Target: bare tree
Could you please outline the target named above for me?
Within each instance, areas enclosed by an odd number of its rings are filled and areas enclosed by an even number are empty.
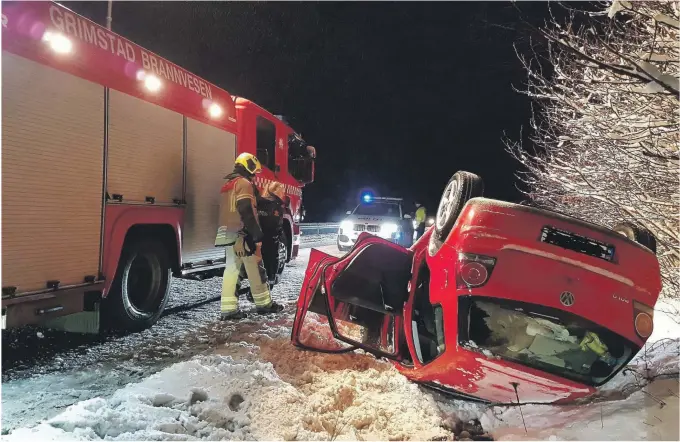
[[[562,23],[553,17],[542,29],[537,30],[547,43],[545,51],[527,56],[518,54],[528,74],[527,88],[522,92],[533,98],[531,151],[520,143],[506,141],[507,150],[523,165],[525,171],[518,173],[525,192],[533,203],[612,227],[625,219],[649,229],[657,238],[665,295],[679,297],[678,269],[680,261],[680,216],[679,170],[680,162],[678,105],[680,56],[680,8],[678,2],[632,2],[616,0],[597,13],[567,9],[569,18]]]

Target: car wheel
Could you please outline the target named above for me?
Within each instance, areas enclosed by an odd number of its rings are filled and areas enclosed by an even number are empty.
[[[434,229],[434,235],[438,240],[443,241],[448,237],[462,209],[469,200],[483,195],[484,185],[482,180],[478,175],[463,171],[457,171],[449,181],[443,193],[436,213]]]
[[[106,328],[130,331],[145,329],[155,324],[165,308],[169,299],[172,276],[171,264],[165,247],[161,241],[153,239],[135,242],[124,249],[118,267],[117,273],[110,292],[105,301]]]
[[[657,250],[657,242],[655,236],[648,230],[638,226],[630,222],[624,222],[616,225],[612,230],[624,236],[633,241],[634,241],[647,248],[656,254]]]

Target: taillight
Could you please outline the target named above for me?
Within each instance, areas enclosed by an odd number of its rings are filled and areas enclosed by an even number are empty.
[[[468,253],[459,253],[458,257],[456,278],[457,282],[457,288],[461,289],[479,287],[485,284],[488,280],[495,265],[496,259],[491,257]]]
[[[640,338],[645,339],[649,337],[653,331],[653,316],[654,312],[653,308],[633,300],[634,318],[634,324],[636,332]]]

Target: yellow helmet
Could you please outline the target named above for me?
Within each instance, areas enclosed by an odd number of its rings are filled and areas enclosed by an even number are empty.
[[[259,174],[262,170],[261,164],[257,157],[249,153],[242,153],[235,159],[235,164],[239,164],[245,168],[249,173],[254,174]]]

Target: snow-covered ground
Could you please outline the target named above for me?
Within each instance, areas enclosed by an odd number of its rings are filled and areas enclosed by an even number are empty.
[[[521,410],[528,430],[526,434],[518,407],[494,407],[454,400],[408,382],[391,365],[364,354],[327,355],[299,350],[289,343],[294,306],[311,249],[302,248],[298,259],[287,268],[283,282],[274,289],[274,298],[288,305],[284,314],[263,319],[254,315],[237,324],[216,321],[217,302],[164,316],[155,327],[142,333],[84,345],[57,355],[39,371],[15,371],[11,377],[3,372],[2,427],[13,429],[3,440],[216,440],[220,439],[351,440],[452,439],[456,421],[476,418],[498,439],[595,439],[678,440],[678,365],[680,326],[660,310],[679,308],[680,303],[660,303],[655,319],[655,332],[645,352],[641,352],[625,375],[620,373],[600,394],[595,402],[566,406],[524,405]],[[183,281],[180,290],[192,292],[191,303],[219,293],[219,278],[201,283]],[[328,253],[339,254],[330,237],[309,243]],[[647,386],[644,375],[653,376],[666,374]]]

